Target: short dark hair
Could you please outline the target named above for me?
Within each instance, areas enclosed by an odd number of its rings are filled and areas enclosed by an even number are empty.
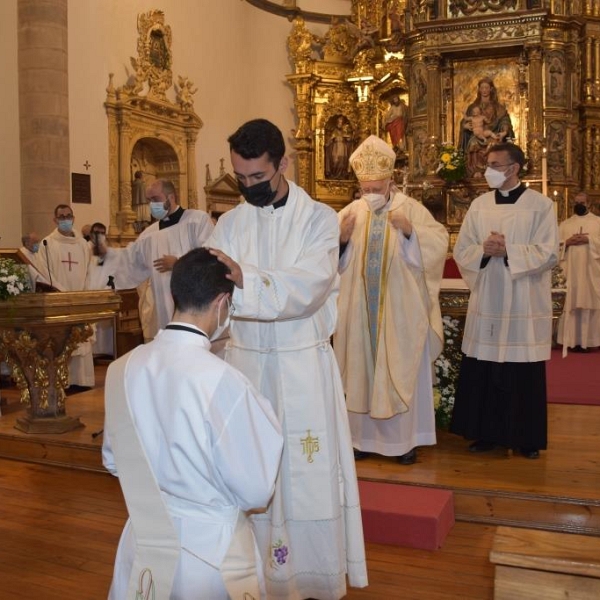
[[[523,150],[517,145],[513,143],[508,142],[504,142],[492,146],[489,150],[489,153],[496,152],[507,152],[509,156],[511,161],[518,163],[522,167],[527,163]]]
[[[72,212],[71,213],[73,212],[71,206],[67,204],[59,204],[55,207],[54,212],[54,217],[56,217],[60,209],[68,209]]]
[[[103,223],[99,222],[92,223],[90,231],[93,232],[97,229],[101,229],[105,231],[105,233],[107,229],[106,227]]]
[[[229,136],[228,140],[230,147],[230,151],[234,151],[245,159],[259,158],[266,152],[270,160],[277,169],[285,153],[285,144],[282,133],[279,128],[269,121],[265,119],[255,119],[247,122],[238,128],[236,132]]]
[[[190,251],[177,260],[173,268],[171,277],[170,288],[176,310],[187,312],[197,312],[205,310],[220,293],[233,293],[234,283],[225,277],[231,271],[205,248],[197,248]]]

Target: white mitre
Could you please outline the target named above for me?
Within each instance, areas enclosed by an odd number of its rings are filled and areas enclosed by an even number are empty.
[[[374,135],[369,135],[350,156],[350,163],[359,182],[384,180],[393,176],[396,155],[393,149],[379,137]]]

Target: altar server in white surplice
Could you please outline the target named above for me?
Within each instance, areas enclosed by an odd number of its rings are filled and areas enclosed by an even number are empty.
[[[169,288],[172,268],[177,258],[194,248],[201,247],[212,231],[213,226],[208,214],[200,210],[184,209],[180,206],[176,190],[173,183],[167,180],[157,179],[146,188],[146,196],[149,202],[152,216],[157,221],[145,229],[136,240],[123,249],[105,248],[100,253],[105,256],[105,265],[115,276],[116,289],[127,289],[136,287],[146,280],[150,279],[156,319],[150,319],[152,327],[147,323],[143,324],[145,337],[154,337],[159,329],[164,328],[173,315],[173,303]]]
[[[545,365],[551,354],[552,322],[551,272],[558,259],[558,227],[551,200],[521,183],[519,173],[526,161],[522,150],[516,144],[502,143],[492,147],[487,156],[486,182],[493,190],[474,199],[465,215],[453,252],[462,276],[470,290],[470,294],[462,344],[463,352],[450,431],[473,441],[469,447],[470,452],[487,452],[498,446],[515,450],[530,459],[539,459],[539,451],[547,446],[547,407]]]
[[[443,347],[443,328],[438,298],[444,263],[448,249],[448,234],[443,224],[437,222],[424,206],[399,191],[392,180],[396,155],[392,148],[377,136],[371,135],[357,148],[349,160],[360,184],[363,197],[352,202],[340,212],[341,281],[338,328],[334,337],[334,348],[342,375],[356,459],[364,458],[371,452],[387,456],[395,456],[402,465],[416,462],[416,446],[436,444],[432,380],[432,364]]]
[[[561,244],[560,264],[566,277],[567,289],[563,314],[559,322],[557,341],[563,345],[563,355],[567,355],[567,347],[576,352],[586,352],[591,348],[600,346],[600,218],[589,211],[589,202],[586,192],[579,192],[574,199],[574,214],[559,225],[559,233]]]
[[[340,376],[330,343],[337,316],[339,230],[335,211],[311,199],[301,188],[283,177],[288,162],[282,132],[270,122],[259,118],[241,126],[229,139],[233,169],[245,202],[221,216],[207,245],[232,270],[234,316],[230,328],[230,339],[225,351],[226,360],[246,374],[273,405],[284,431],[284,455],[274,497],[267,513],[253,516],[254,528],[264,564],[268,598],[336,600],[346,595],[346,573],[351,586],[362,587],[368,585],[356,474]]]
[[[210,339],[216,336],[229,319],[232,282],[225,277],[229,270],[205,249],[194,249],[177,261],[172,271],[171,285],[175,307],[174,319],[151,341],[113,362],[108,369],[105,395],[106,415],[102,461],[108,470],[119,477],[130,517],[126,524],[119,543],[109,600],[145,598],[188,600],[240,600],[265,598],[259,552],[245,510],[264,510],[273,494],[283,443],[280,426],[270,404],[241,373],[210,352]]]
[[[42,241],[39,260],[46,263],[53,286],[66,291],[83,291],[87,289],[91,253],[88,243],[79,232],[73,228],[74,220],[74,215],[70,205],[60,204],[54,209],[54,221],[57,227]],[[69,365],[69,384],[85,387],[93,387],[95,382],[92,348],[93,337],[78,346],[73,353]]]
[[[99,256],[99,247],[106,245],[107,228],[102,222],[96,222],[91,225],[89,234],[90,238],[88,242],[92,253],[87,286],[89,290],[99,290],[114,289],[114,273],[110,273],[104,266],[104,262],[103,257]],[[105,320],[95,323],[95,341],[92,348],[94,356],[115,356],[115,341],[114,321],[112,320]]]

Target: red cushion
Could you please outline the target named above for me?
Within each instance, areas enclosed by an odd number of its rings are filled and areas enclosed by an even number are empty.
[[[405,546],[430,550],[434,550],[441,547],[455,520],[454,516],[453,495],[451,491],[428,487],[410,486],[377,482],[359,481],[363,525],[365,540],[369,542]]]

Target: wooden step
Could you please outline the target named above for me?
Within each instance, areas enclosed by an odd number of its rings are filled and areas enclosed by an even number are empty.
[[[533,598],[543,598],[547,600],[570,598],[580,600],[600,599],[600,539],[595,537],[506,527],[498,527],[490,554],[490,561],[495,564],[494,600],[529,600]]]

